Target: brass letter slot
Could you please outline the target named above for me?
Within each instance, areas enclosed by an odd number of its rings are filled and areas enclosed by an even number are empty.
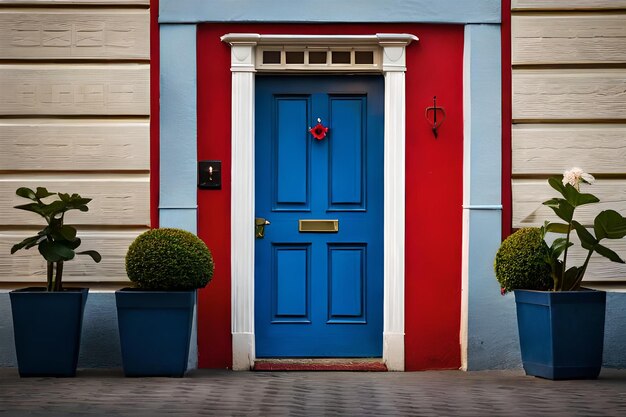
[[[338,233],[338,219],[330,220],[305,220],[299,219],[299,232],[327,233]]]

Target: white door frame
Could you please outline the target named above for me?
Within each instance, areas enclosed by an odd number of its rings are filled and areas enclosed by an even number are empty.
[[[263,35],[248,33],[224,35],[221,40],[231,45],[232,98],[232,145],[231,222],[231,263],[232,273],[231,298],[233,365],[233,370],[249,370],[255,363],[254,308],[254,267],[255,169],[255,96],[256,46],[265,44],[290,43],[324,45],[331,47],[335,45],[366,44],[376,45],[382,49],[382,73],[385,79],[384,154],[384,292],[383,319],[383,359],[389,370],[404,371],[405,271],[405,90],[406,48],[417,36],[406,34],[343,35]]]

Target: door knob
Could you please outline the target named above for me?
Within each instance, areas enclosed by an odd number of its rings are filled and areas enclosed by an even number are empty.
[[[270,222],[264,218],[255,218],[255,237],[258,238],[262,238],[264,237],[265,227],[266,225],[270,225]]]

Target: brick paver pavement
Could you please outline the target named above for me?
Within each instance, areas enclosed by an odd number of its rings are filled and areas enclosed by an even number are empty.
[[[206,370],[193,371],[184,378],[124,378],[119,370],[80,370],[76,378],[19,378],[15,369],[0,369],[0,416],[134,416],[278,416],[282,415],[305,416],[384,416],[388,415],[417,416],[626,416],[626,371],[605,369],[596,381],[551,381],[525,376],[520,370],[479,372],[441,371],[394,373],[340,372],[241,372]]]

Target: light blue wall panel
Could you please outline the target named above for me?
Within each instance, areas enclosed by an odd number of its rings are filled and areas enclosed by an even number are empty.
[[[501,226],[501,104],[500,26],[496,25],[465,25],[464,65],[464,208],[469,219],[468,237],[469,241],[467,294],[468,298],[468,326],[467,367],[471,370],[504,368],[518,366],[519,360],[515,311],[512,297],[502,297],[492,267],[494,256],[500,244]]]
[[[465,160],[464,175],[465,194],[470,196],[469,205],[501,205],[501,177],[502,173],[501,156],[502,149],[501,144],[502,115],[501,108],[501,58],[500,25],[465,25],[464,61],[464,148]],[[463,203],[467,204],[469,200],[465,199]]]
[[[434,22],[457,23],[499,23],[501,19],[500,0],[326,0],[308,1],[274,0],[159,0],[159,23],[229,22],[318,22],[322,23],[335,22]]]
[[[497,250],[500,244],[501,228],[501,212],[497,210],[470,210],[470,242],[468,258],[469,278],[468,294],[469,298],[468,311],[468,345],[467,349],[468,365],[468,370],[501,369],[512,368],[521,366],[515,305],[514,294],[500,295],[500,287],[493,272],[493,261]]]
[[[164,227],[178,227],[196,233],[197,225],[196,215],[197,209],[197,164],[196,67],[196,25],[160,25],[160,64],[161,68],[160,81],[160,161],[159,226]]]
[[[197,207],[191,208],[181,208],[165,207],[167,208],[160,207],[159,214],[159,227],[173,227],[183,229],[195,234],[197,233]]]
[[[17,367],[17,361],[15,351],[15,345],[13,332],[12,315],[9,294],[6,291],[0,292],[0,367]]]
[[[605,323],[605,336],[603,358],[604,366],[616,368],[626,368],[626,293],[622,292],[618,293],[609,293],[607,295],[607,301]]]

